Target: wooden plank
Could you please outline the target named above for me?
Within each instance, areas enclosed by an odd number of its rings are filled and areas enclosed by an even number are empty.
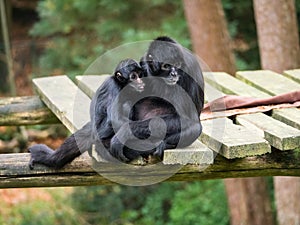
[[[300,109],[298,108],[287,108],[285,109],[277,109],[272,111],[272,117],[291,126],[300,130],[300,116],[299,118],[300,113]]]
[[[45,103],[72,133],[79,129],[85,124],[89,121],[90,98],[83,93],[67,76],[54,76],[50,77],[37,78],[32,81],[33,82],[41,98]]]
[[[213,77],[213,78],[208,77],[207,80],[215,86],[219,86],[221,90],[228,94],[234,94],[243,96],[256,97],[269,97],[270,95],[266,93],[248,85],[241,81],[225,73],[212,73]],[[292,126],[296,128],[300,126],[300,121],[299,117],[300,113],[300,110],[295,108],[290,108],[292,109],[284,109],[274,110],[272,116],[273,117]],[[273,87],[277,85],[276,81],[272,86],[272,91],[274,88],[274,93],[276,89]],[[288,92],[289,91],[288,86],[285,90]],[[244,73],[242,72],[237,72],[240,73]]]
[[[237,76],[246,82],[248,82],[261,90],[265,91],[271,95],[277,95],[293,91],[300,90],[300,84],[297,83],[281,75],[271,71],[246,71],[244,72],[237,72]],[[296,128],[300,127],[300,121],[299,117],[300,113],[300,109],[294,108],[289,109],[283,109],[273,110],[272,117],[277,119],[287,124]]]
[[[300,69],[296,69],[294,70],[288,70],[284,71],[283,75],[299,83],[300,83]]]
[[[182,149],[175,149],[165,150],[163,163],[168,164],[179,164],[184,165],[188,163],[201,164],[209,164],[213,163],[214,156],[212,150],[207,147],[197,139],[192,145],[186,148]],[[88,75],[86,76],[78,76],[76,77],[79,87],[82,88],[84,92],[91,96],[94,94],[97,89],[104,81],[110,75],[101,75],[97,76],[97,75],[92,76]],[[209,94],[217,95],[221,95],[219,91],[211,89],[209,90],[213,91]],[[99,158],[96,154],[94,158]]]
[[[204,94],[205,92],[205,102],[209,102],[215,100],[215,99],[223,97],[226,94],[224,94],[220,91],[215,88],[214,87],[207,83],[205,83]]]
[[[283,150],[289,150],[297,148],[300,146],[300,131],[294,128],[272,118],[262,113],[255,113],[257,114],[240,115],[236,117],[238,123],[246,126],[250,123],[254,125],[260,129],[263,130],[265,139],[273,146],[278,149]]]
[[[206,144],[208,144],[206,138],[210,138],[214,141],[209,146],[217,151],[220,147],[220,153],[227,158],[244,157],[254,155],[258,155],[266,153],[271,151],[270,147],[267,143],[263,138],[259,138],[257,134],[249,134],[249,130],[244,127],[235,125],[231,121],[227,119],[225,123],[226,123],[226,130],[223,129],[224,134],[224,138],[219,134],[216,133],[222,131],[222,129],[218,129],[213,132],[210,128],[209,130],[203,129],[202,141]],[[232,94],[244,96],[255,97],[267,97],[270,95],[248,85],[241,81],[226,73],[221,72],[213,73],[204,73],[204,77],[206,82],[217,88],[221,91],[227,94]],[[206,126],[211,128],[210,120],[207,125],[205,120],[203,123],[204,128]],[[210,133],[210,136],[207,134]]]
[[[223,92],[227,94],[231,94],[243,96],[256,97],[261,98],[266,97],[270,96],[269,95],[249,85],[248,85],[241,81],[226,73],[222,72],[214,72],[212,73],[204,73],[204,77],[205,81],[214,87]]]
[[[277,109],[272,111],[272,116],[273,118],[285,123],[299,130],[300,130],[300,109],[296,108],[288,108],[284,109]]]
[[[166,164],[178,164],[182,165],[193,164],[198,165],[209,164],[213,164],[214,159],[214,155],[212,150],[208,148],[208,147],[198,140],[197,140],[191,145],[183,149],[173,149],[165,150],[164,155],[163,163]]]
[[[203,131],[200,137],[200,140],[213,150],[219,153],[223,156],[229,159],[245,157],[249,156],[260,155],[271,152],[271,148],[267,141],[258,135],[252,132],[248,129],[242,126],[233,124],[233,122],[226,118],[218,118],[220,119],[207,120],[202,122],[203,127]]]
[[[110,75],[105,75],[92,75],[76,76],[76,80],[79,88],[91,98],[95,93],[97,90],[108,77],[110,77]]]
[[[29,169],[28,164],[30,157],[30,153],[20,153],[16,154],[0,154],[0,188],[47,187],[72,186],[86,186],[112,184],[115,183],[98,174],[91,166],[90,160],[80,157],[60,170],[54,170],[41,165],[36,165],[34,170]],[[216,156],[215,163],[207,167],[203,170],[200,165],[187,165],[183,166],[172,176],[164,181],[190,181],[214,179],[234,178],[241,177],[272,176],[299,176],[300,172],[300,167],[299,152],[293,151],[276,151],[274,153],[258,156],[230,160],[220,156]],[[142,176],[136,178],[138,179],[151,179],[161,175],[169,171],[174,166],[166,165],[162,165],[162,167],[157,167],[155,164],[150,166],[131,166],[131,172],[134,176],[134,171],[138,171],[142,168],[146,168],[151,174],[151,176]],[[106,163],[103,166],[104,172],[113,176],[122,178],[128,172],[122,168],[118,168],[118,165]]]
[[[300,84],[296,83],[296,82],[285,77],[284,76],[274,72],[267,70],[261,70],[259,71],[240,71],[236,73],[236,76],[240,79],[256,88],[261,90],[271,95],[277,95],[293,91],[296,91],[300,90]]]

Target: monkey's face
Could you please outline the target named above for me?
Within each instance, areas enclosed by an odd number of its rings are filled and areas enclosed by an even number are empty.
[[[134,70],[130,72],[128,77],[129,81],[128,85],[130,85],[135,91],[140,92],[144,91],[145,83],[142,81],[141,76],[142,78],[142,74],[141,70]]]
[[[143,72],[141,68],[138,63],[133,60],[129,59],[128,60],[124,60],[120,62],[116,69],[115,73],[115,77],[118,83],[123,87],[127,85],[128,85],[134,89],[134,91],[141,92],[144,90],[145,84],[142,80]]]
[[[144,69],[149,76],[153,76],[162,78],[167,85],[175,85],[179,81],[181,72],[181,67],[183,63],[183,57],[180,48],[176,44],[163,41],[154,41],[150,46],[148,51],[146,55],[142,58],[141,63],[142,68]]]

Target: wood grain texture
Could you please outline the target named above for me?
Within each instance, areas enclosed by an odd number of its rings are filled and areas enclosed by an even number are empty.
[[[283,75],[299,83],[300,83],[300,69],[296,69],[294,70],[288,70],[284,71]]]
[[[16,97],[0,98],[0,126],[9,126],[11,125],[16,126],[25,125],[46,124],[59,123],[59,121],[55,115],[45,105],[38,96],[28,96],[24,97]]]
[[[203,131],[200,137],[200,140],[212,149],[228,159],[236,158],[240,158],[249,156],[260,155],[265,154],[271,152],[271,147],[264,138],[258,135],[245,127],[234,124],[230,119],[224,118],[216,119],[204,121],[202,123],[203,127]]]
[[[237,120],[239,124],[244,124],[244,121],[248,122],[246,125],[250,123],[254,125],[263,131],[265,139],[274,147],[281,150],[289,150],[294,149],[300,146],[300,130],[287,125],[284,123],[274,119],[262,113],[255,113],[257,114],[241,115],[237,116],[236,120]]]
[[[259,70],[257,71],[240,71],[236,73],[236,76],[240,79],[256,88],[265,92],[269,94],[270,95],[277,95],[289,92],[296,91],[300,90],[300,84],[299,84],[292,80],[287,78],[282,75],[269,70]]]
[[[33,170],[28,169],[28,163],[30,156],[28,153],[20,153],[18,154],[2,154],[0,158],[0,188],[35,187],[81,186],[102,185],[115,183],[96,173],[91,166],[91,162],[89,158],[81,157],[75,160],[64,168],[60,170],[55,170],[39,165]],[[240,177],[271,176],[299,176],[300,172],[300,156],[299,151],[278,151],[274,150],[273,154],[268,154],[261,156],[248,157],[240,159],[226,159],[220,156],[216,156],[214,164],[210,165],[204,169],[200,166],[196,165],[190,165],[181,166],[177,173],[170,177],[165,181],[188,181],[197,180],[218,179]],[[161,167],[164,169],[158,170],[155,164],[150,166],[134,166],[130,167],[130,173],[135,176],[134,170],[138,171],[143,167],[149,167],[148,169],[152,174],[144,179],[151,179],[156,176],[164,174],[177,165],[166,165]],[[104,174],[111,174],[122,179],[123,174],[129,173],[127,171],[121,170],[114,164],[104,163],[102,169]]]
[[[89,112],[90,104],[91,100],[66,76],[53,76],[51,77],[47,77],[34,79],[33,81],[39,94],[41,98],[45,103],[62,122],[72,133],[80,128],[89,121]]]

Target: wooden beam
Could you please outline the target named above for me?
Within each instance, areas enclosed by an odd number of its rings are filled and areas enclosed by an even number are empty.
[[[43,124],[47,124],[60,123],[56,116],[48,109],[38,96],[28,96],[24,97],[14,97],[0,98],[0,126],[8,126],[12,125],[13,126],[28,125]]]
[[[108,184],[115,183],[100,175],[91,168],[91,161],[85,157],[81,157],[77,159],[63,169],[59,170],[50,169],[41,165],[37,165],[34,170],[30,170],[28,166],[30,156],[28,153],[18,154],[4,154],[0,155],[0,188],[46,187],[69,186],[86,186]],[[189,165],[181,166],[177,173],[176,173],[165,181],[186,181],[230,178],[264,176],[300,176],[300,154],[299,150],[291,151],[283,151],[273,150],[273,153],[260,156],[250,157],[239,159],[226,159],[220,156],[216,156],[214,164],[210,165],[205,169],[197,165]],[[154,165],[148,166],[130,166],[131,174],[142,169],[148,169],[152,176],[146,177],[142,179],[152,179],[163,174],[177,165],[164,165],[161,167]],[[109,174],[116,179],[128,176],[128,172],[122,166],[121,171],[116,164],[103,163],[103,174]]]

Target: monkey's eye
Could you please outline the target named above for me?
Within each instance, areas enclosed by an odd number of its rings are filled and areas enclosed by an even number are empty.
[[[172,66],[171,65],[167,63],[163,63],[161,66],[161,69],[164,70],[170,70]]]
[[[150,54],[148,54],[147,57],[147,61],[153,61],[153,56]]]
[[[134,80],[138,79],[139,76],[138,73],[134,72],[133,71],[130,75],[130,80]]]

